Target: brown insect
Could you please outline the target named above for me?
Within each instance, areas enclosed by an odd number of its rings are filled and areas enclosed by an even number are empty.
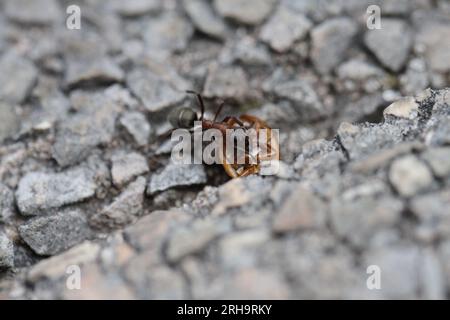
[[[212,120],[204,119],[205,106],[202,97],[199,93],[192,91],[187,91],[187,93],[192,94],[196,96],[200,107],[200,117],[193,109],[186,107],[175,110],[169,115],[168,119],[174,128],[178,128],[193,129],[195,121],[201,121],[203,131],[212,128],[220,130],[224,138],[228,129],[244,129],[242,130],[254,129],[259,136],[261,129],[265,129],[268,153],[264,156],[256,155],[256,158],[250,154],[248,149],[245,150],[245,164],[238,164],[235,157],[231,162],[226,152],[225,139],[223,139],[224,143],[223,153],[221,156],[221,162],[226,172],[230,177],[234,178],[246,176],[260,172],[261,166],[261,161],[274,159],[279,160],[279,150],[278,141],[271,136],[271,129],[267,123],[255,116],[244,114],[237,117],[227,116],[221,121],[217,120],[220,113],[225,103],[223,102],[220,104]],[[250,157],[257,161],[250,162]]]

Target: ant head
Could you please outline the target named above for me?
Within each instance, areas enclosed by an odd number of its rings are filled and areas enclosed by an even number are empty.
[[[197,113],[192,109],[187,107],[183,107],[183,108],[173,110],[169,115],[168,118],[169,121],[174,128],[184,128],[189,129],[194,127],[194,122],[198,120],[199,120]]]

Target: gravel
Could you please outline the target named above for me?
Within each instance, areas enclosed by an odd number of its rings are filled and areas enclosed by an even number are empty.
[[[53,215],[34,218],[19,226],[19,232],[22,239],[31,247],[33,251],[39,255],[54,255],[63,251],[81,242],[90,236],[90,232],[85,215],[79,210],[67,210]]]
[[[11,299],[446,299],[450,288],[449,200],[450,180],[449,72],[447,37],[450,23],[444,1],[378,1],[383,13],[380,31],[366,28],[366,9],[370,1],[310,0],[218,1],[80,1],[82,16],[81,30],[64,29],[66,3],[53,0],[4,0],[0,20],[0,297]],[[221,165],[181,165],[171,162],[170,126],[166,115],[177,107],[193,107],[198,112],[198,102],[184,90],[195,90],[204,94],[206,119],[211,119],[220,100],[226,101],[220,118],[250,114],[257,116],[280,131],[281,169],[277,175],[228,178]],[[66,289],[68,264],[82,266],[82,290]],[[369,290],[366,283],[379,266],[382,288]]]
[[[354,21],[348,18],[335,18],[326,21],[314,28],[311,32],[312,43],[311,52],[311,57],[315,67],[320,73],[325,74],[333,70],[346,56],[346,54],[358,29]]]
[[[82,201],[95,195],[96,185],[93,173],[85,168],[81,167],[79,168],[71,169],[65,172],[55,174],[40,172],[33,172],[28,174],[21,179],[16,194],[17,204],[20,211],[23,215],[34,215],[47,213],[48,209],[58,208],[64,205],[70,204]]]
[[[399,71],[405,64],[408,58],[413,42],[413,36],[411,32],[410,27],[407,23],[402,20],[396,19],[384,19],[382,29],[367,30],[364,39],[366,45],[380,61],[383,65],[393,71]]]
[[[159,173],[152,175],[151,179],[148,186],[147,193],[150,195],[154,194],[158,192],[167,190],[174,187],[179,187],[195,185],[202,184],[206,183],[207,177],[203,165],[198,165],[194,164],[188,165],[170,163]]]

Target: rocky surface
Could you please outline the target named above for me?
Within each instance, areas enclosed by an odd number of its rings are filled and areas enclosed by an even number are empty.
[[[450,10],[445,0],[377,1],[383,13],[380,31],[366,28],[367,1],[220,0],[116,1],[75,1],[82,9],[82,29],[70,30],[65,27],[65,0],[8,0],[0,3],[0,299],[177,299],[184,298],[207,299],[335,299],[449,299],[450,288],[450,96],[449,50]],[[226,101],[221,117],[251,113],[279,129],[282,160],[279,174],[230,180],[221,166],[173,164],[167,114],[175,108],[198,105],[195,99],[184,92],[191,88],[205,96],[206,117],[211,117],[221,99]],[[79,266],[81,274],[81,290],[67,287],[67,278]],[[374,268],[381,271],[381,288],[370,290],[366,284]]]

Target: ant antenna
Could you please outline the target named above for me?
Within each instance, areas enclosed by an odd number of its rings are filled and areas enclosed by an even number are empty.
[[[213,122],[216,122],[216,120],[218,116],[222,110],[223,106],[225,105],[225,101],[222,100],[220,103],[219,107],[218,108],[214,117]]]
[[[190,94],[192,94],[196,95],[199,104],[201,109],[201,115],[199,121],[203,120],[203,118],[205,110],[204,103],[202,97],[199,93],[196,92],[191,90],[187,90],[186,92]]]

